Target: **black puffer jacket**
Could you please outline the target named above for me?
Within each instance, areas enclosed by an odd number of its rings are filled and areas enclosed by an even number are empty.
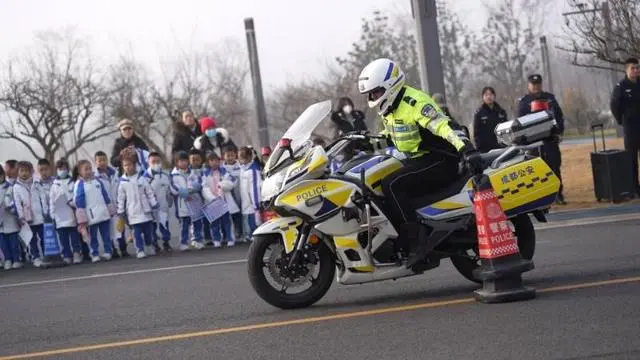
[[[345,115],[342,111],[336,111],[333,113],[331,118],[335,125],[335,133],[334,137],[337,137],[343,134],[355,131],[366,131],[367,129],[366,125],[364,121],[365,117],[363,112],[358,110],[353,110],[349,116]]]
[[[193,148],[194,142],[196,138],[202,135],[199,123],[196,121],[194,130],[189,129],[185,124],[180,121],[174,123],[174,127],[172,147],[172,155],[179,151],[183,151],[188,152]]]
[[[112,153],[110,162],[113,167],[118,168],[120,167],[120,160],[119,156],[121,151],[125,148],[132,142],[136,148],[138,148],[149,151],[149,149],[147,145],[138,135],[134,134],[130,139],[126,139],[122,137],[116,139],[112,149]]]
[[[193,145],[195,149],[199,150],[202,154],[204,159],[208,152],[214,151],[218,156],[222,157],[224,149],[228,147],[236,148],[235,143],[231,140],[227,130],[223,128],[216,128],[216,139],[212,142],[206,135],[202,135],[196,138]]]
[[[483,104],[476,112],[474,116],[473,124],[474,142],[478,151],[483,152],[487,152],[493,149],[504,147],[504,145],[500,144],[497,139],[494,130],[497,125],[508,120],[506,112],[498,103],[494,102],[493,108],[490,108],[487,104]]]

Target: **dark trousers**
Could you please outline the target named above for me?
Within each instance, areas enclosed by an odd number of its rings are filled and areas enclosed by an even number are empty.
[[[207,219],[205,217],[203,220],[203,233],[205,241],[207,241],[211,240],[211,225]]]
[[[62,253],[64,258],[72,258],[73,253],[81,253],[82,249],[80,243],[80,236],[78,232],[76,227],[66,227],[57,229],[58,238],[61,244],[62,248]]]
[[[640,139],[635,139],[625,136],[624,141],[625,150],[629,152],[632,158],[633,184],[635,186],[635,190],[640,193],[640,185],[638,171],[638,157],[640,153]]]
[[[145,246],[149,246],[153,245],[154,241],[154,237],[153,228],[154,224],[152,221],[148,221],[148,222],[136,224],[133,225],[134,237],[135,245],[137,253],[144,252]]]
[[[44,227],[41,223],[40,225],[30,225],[31,230],[33,234],[33,236],[30,242],[29,249],[32,259],[40,258],[39,246],[44,250]]]
[[[227,242],[233,242],[235,238],[232,233],[231,220],[230,214],[228,212],[213,222],[210,227],[210,235],[214,241],[219,242],[224,238]]]
[[[443,155],[429,154],[420,157],[405,160],[403,167],[383,180],[382,187],[390,219],[396,228],[407,223],[415,223],[417,218],[415,206],[413,200],[434,193],[448,185],[457,177],[458,165],[458,160],[454,158],[448,158]]]
[[[563,197],[563,189],[561,171],[561,153],[558,141],[545,141],[541,147],[536,151],[532,152],[537,156],[540,156],[549,166],[559,179],[560,181],[560,186],[558,195]]]

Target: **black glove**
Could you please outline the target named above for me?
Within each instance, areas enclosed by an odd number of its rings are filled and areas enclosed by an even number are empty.
[[[484,165],[483,161],[481,157],[481,153],[478,152],[472,144],[468,143],[460,150],[463,156],[463,160],[465,165],[470,172],[474,175],[482,174],[484,169]]]

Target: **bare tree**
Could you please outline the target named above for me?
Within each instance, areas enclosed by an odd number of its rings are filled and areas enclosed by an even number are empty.
[[[472,33],[462,22],[457,13],[453,12],[445,1],[441,0],[437,2],[438,14],[439,34],[441,49],[441,55],[446,91],[448,105],[454,109],[459,109],[463,102],[463,93],[472,69],[471,59],[472,55],[471,46],[474,42],[474,38]]]
[[[640,55],[640,3],[636,0],[608,0],[609,12],[609,20],[605,17],[602,8],[602,1],[594,0],[589,0],[577,7],[582,10],[594,10],[572,15],[566,18],[566,22],[563,28],[565,42],[556,47],[573,55],[571,61],[573,65],[592,68],[609,69],[617,64],[622,64],[627,57]],[[610,34],[606,34],[608,25],[610,29]]]
[[[481,74],[487,77],[487,82],[493,85],[499,93],[499,97],[506,100],[501,103],[509,113],[515,113],[516,99],[526,90],[526,76],[539,67],[538,57],[539,51],[538,40],[542,15],[547,1],[543,0],[500,0],[496,6],[487,6],[489,14],[486,24],[482,30],[482,37],[477,43],[474,53],[476,61],[481,67]]]
[[[36,158],[44,157],[52,161],[56,155],[64,157],[74,154],[84,145],[108,135],[114,131],[104,115],[104,105],[108,95],[102,85],[101,77],[94,69],[86,43],[69,32],[63,33],[44,33],[37,36],[35,44],[35,51],[24,57],[11,61],[7,69],[6,77],[0,89],[0,104],[6,109],[9,120],[3,123],[0,138],[14,140],[20,143]]]
[[[141,64],[130,58],[121,57],[119,62],[111,66],[109,83],[112,91],[109,101],[110,114],[116,121],[123,118],[127,118],[133,121],[136,132],[152,150],[158,152],[165,160],[170,150],[170,144],[167,139],[171,139],[171,108],[168,112],[162,107],[161,95],[152,80],[148,70]]]
[[[564,88],[561,94],[561,99],[563,106],[563,111],[565,115],[565,128],[574,128],[579,134],[583,134],[587,132],[591,124],[594,123],[598,116],[598,113],[592,103],[587,98],[584,91],[580,88]]]
[[[150,147],[161,154],[166,161],[170,154],[173,127],[179,119],[179,111],[190,110],[198,116],[208,115],[217,118],[218,126],[227,128],[232,136],[242,142],[250,142],[253,135],[251,131],[251,109],[247,95],[247,82],[248,66],[242,55],[239,43],[228,40],[201,52],[184,52],[176,59],[164,63],[161,76],[156,76],[143,66],[132,59],[124,57],[111,70],[110,83],[114,94],[111,98],[111,113],[115,118],[127,117],[133,121],[137,132]]]

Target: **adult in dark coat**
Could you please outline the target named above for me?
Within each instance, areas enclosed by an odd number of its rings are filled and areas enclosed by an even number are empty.
[[[174,126],[172,148],[172,154],[175,154],[179,151],[189,152],[193,147],[195,139],[202,135],[201,129],[192,112],[190,111],[186,111],[182,113],[182,121],[175,122]]]
[[[624,142],[625,150],[631,153],[632,161],[633,176],[632,180],[638,196],[640,196],[640,184],[638,174],[638,156],[640,153],[640,66],[637,58],[630,58],[625,61],[626,71],[626,77],[617,84],[612,93],[610,103],[610,108],[612,113],[618,124],[623,126],[624,132]]]
[[[120,159],[120,152],[125,148],[132,144],[137,148],[148,151],[149,149],[146,143],[139,136],[135,134],[134,125],[132,121],[128,119],[123,119],[117,124],[120,131],[120,137],[115,140],[112,150],[112,153],[110,161],[111,165],[117,169],[119,169],[121,164]]]
[[[354,105],[351,99],[347,97],[339,98],[338,109],[332,113],[331,120],[333,121],[335,130],[334,134],[334,138],[336,138],[350,132],[357,131],[366,131],[367,127],[365,123],[365,116],[362,111],[354,109]]]
[[[491,87],[483,87],[482,94],[483,103],[477,110],[474,115],[473,126],[473,136],[476,149],[481,152],[487,152],[493,149],[505,147],[505,145],[499,143],[495,134],[495,128],[498,124],[508,120],[506,111],[495,101],[495,90]]]

